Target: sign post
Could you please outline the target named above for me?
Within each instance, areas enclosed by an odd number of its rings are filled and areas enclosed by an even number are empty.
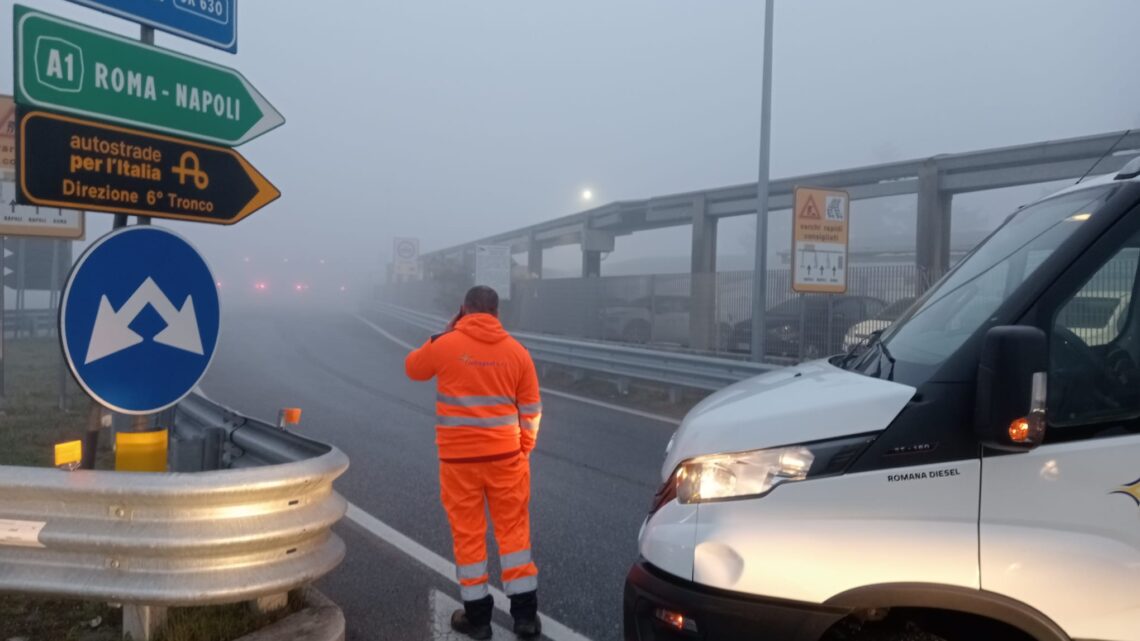
[[[20,201],[29,204],[231,225],[281,196],[278,190],[234,150],[34,110],[20,117]]]
[[[285,119],[238,71],[16,5],[14,22],[16,103],[200,140],[222,145],[239,145],[282,125]]]
[[[846,191],[796,187],[794,200],[792,257],[793,291],[800,293],[822,293],[841,294],[847,292],[847,277],[850,197]]]
[[[196,42],[234,53],[237,49],[237,32],[236,25],[237,15],[236,0],[173,0],[169,2],[130,0],[70,0],[75,3],[103,11],[116,16],[141,23]]]
[[[32,236],[74,240],[82,240],[85,236],[85,215],[79,211],[21,205],[17,203],[18,189],[14,182],[0,183],[0,235],[17,236]]]
[[[475,285],[485,285],[495,290],[501,300],[509,300],[511,291],[511,249],[509,245],[478,245],[476,249],[475,262]]]

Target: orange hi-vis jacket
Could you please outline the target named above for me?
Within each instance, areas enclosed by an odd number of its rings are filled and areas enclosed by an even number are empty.
[[[406,372],[412,380],[428,380],[434,376],[437,384],[436,420],[436,441],[441,459],[445,462],[476,462],[508,457],[522,451],[525,455],[533,449],[541,418],[542,407],[536,371],[528,351],[505,331],[497,318],[489,314],[478,313],[462,316],[452,330],[436,336],[408,355],[405,362]]]

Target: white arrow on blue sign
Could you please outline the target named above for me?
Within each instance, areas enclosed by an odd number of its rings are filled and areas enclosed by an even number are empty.
[[[137,226],[117,230],[100,239],[81,256],[68,279],[61,304],[60,333],[65,357],[77,381],[94,399],[109,409],[127,414],[149,414],[171,407],[193,390],[207,370],[216,347],[220,324],[219,298],[214,277],[202,257],[187,241],[170,231],[150,226]]]

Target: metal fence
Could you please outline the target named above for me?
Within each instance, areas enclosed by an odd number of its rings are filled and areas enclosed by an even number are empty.
[[[1103,346],[1117,340],[1128,325],[1128,313],[1140,263],[1140,250],[1128,247],[1108,261],[1060,310],[1054,322],[1056,326],[1064,327],[1090,346]]]
[[[57,333],[58,321],[58,311],[54,309],[25,309],[21,310],[8,310],[4,312],[2,324],[0,324],[6,336],[12,338],[53,336]]]
[[[519,331],[724,354],[750,353],[753,271],[740,271],[711,274],[677,274],[568,279],[515,280],[509,301],[503,301],[501,315],[508,328]],[[913,302],[918,276],[914,264],[852,265],[848,273],[848,293],[841,295],[797,294],[791,290],[791,275],[788,268],[769,270],[766,328],[767,354],[772,361],[804,360],[841,352],[898,316]],[[437,280],[384,285],[380,293],[381,300],[420,311],[449,316],[460,303],[463,289]]]

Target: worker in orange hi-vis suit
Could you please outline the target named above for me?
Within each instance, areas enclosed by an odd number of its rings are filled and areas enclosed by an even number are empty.
[[[542,632],[537,613],[537,568],[531,556],[529,517],[530,479],[529,456],[535,445],[542,409],[535,367],[527,350],[506,332],[498,319],[498,295],[490,287],[478,286],[468,291],[460,311],[444,333],[436,335],[405,358],[406,374],[415,381],[436,378],[436,438],[440,459],[441,500],[450,522],[457,572],[464,608],[452,613],[451,628],[475,639],[490,639],[493,600],[488,590],[485,505],[489,511],[499,552],[504,591],[510,598],[515,633],[524,638],[536,637]]]

